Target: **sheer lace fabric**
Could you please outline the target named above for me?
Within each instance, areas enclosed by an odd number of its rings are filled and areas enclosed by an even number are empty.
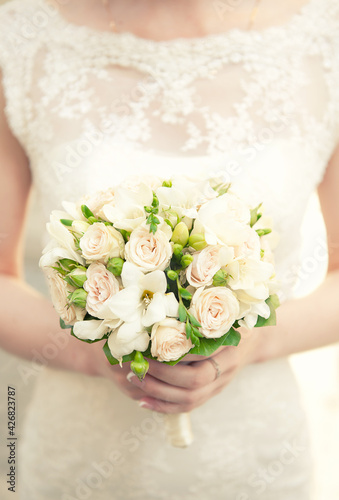
[[[339,138],[339,6],[336,0],[312,0],[285,25],[252,32],[237,30],[201,38],[156,42],[125,33],[105,33],[67,23],[47,2],[35,0],[14,0],[0,10],[0,58],[8,122],[29,156],[35,185],[45,217],[65,199],[77,199],[84,194],[121,181],[127,175],[189,173],[225,171],[236,189],[255,203],[263,202],[274,219],[280,242],[277,252],[277,266],[285,300],[292,297],[296,270],[299,263],[300,229],[309,197],[321,179]],[[288,364],[286,360],[248,368],[219,396],[192,414],[198,437],[193,449],[178,452],[162,446],[159,425],[120,466],[112,473],[93,494],[93,498],[155,498],[159,499],[204,498],[215,483],[215,498],[246,500],[250,498],[274,499],[307,499],[309,449],[299,453],[291,467],[285,466],[272,482],[266,481],[264,491],[250,484],[250,478],[278,458],[287,440],[302,439],[303,418]],[[119,448],[122,429],[139,426],[147,417],[109,383],[47,369],[40,379],[28,419],[22,464],[25,499],[60,499],[62,491],[75,495],[76,481],[87,477],[95,460],[105,460],[108,450]],[[178,476],[178,486],[170,478],[172,473]]]

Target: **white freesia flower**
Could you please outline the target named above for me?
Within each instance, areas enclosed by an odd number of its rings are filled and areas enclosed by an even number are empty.
[[[261,245],[260,238],[257,233],[255,229],[251,228],[248,224],[244,228],[245,241],[241,245],[234,247],[235,257],[246,257],[250,256],[260,261],[261,255]]]
[[[161,210],[167,211],[170,207],[172,211],[177,213],[179,217],[185,216],[191,219],[197,217],[197,210],[201,205],[209,200],[214,199],[217,195],[207,180],[193,180],[186,177],[174,177],[172,180],[172,188],[162,187],[156,190]]]
[[[85,309],[82,309],[71,304],[69,304],[68,295],[75,289],[69,285],[64,281],[56,270],[48,267],[43,269],[45,274],[53,305],[57,313],[67,325],[73,325],[78,321],[83,319],[86,313]]]
[[[143,182],[134,190],[131,190],[121,185],[116,188],[115,192],[114,203],[107,204],[102,207],[102,213],[107,220],[113,223],[116,228],[128,231],[132,231],[146,220],[146,215],[144,207],[152,204],[153,196],[152,188]]]
[[[107,302],[112,297],[119,292],[120,287],[117,278],[109,271],[106,268],[102,263],[92,263],[88,268],[86,272],[87,279],[84,284],[83,288],[88,292],[86,306],[87,311],[93,316],[102,319],[109,319],[105,313],[107,309],[105,306]]]
[[[119,317],[125,321],[133,321],[137,318],[139,313],[141,313],[140,320],[144,327],[151,326],[156,322],[165,319],[167,316],[174,317],[178,316],[178,309],[179,305],[173,293],[166,293],[167,289],[167,282],[165,273],[159,270],[144,275],[135,265],[125,261],[121,276],[124,289],[108,301],[107,305],[115,316]],[[121,301],[122,294],[124,297]]]
[[[233,248],[224,246],[214,245],[216,246],[208,246],[201,251],[193,254],[193,261],[186,270],[187,281],[196,288],[211,285],[213,281],[213,277],[220,268],[230,263],[234,256],[234,252]]]
[[[273,265],[251,257],[236,259],[226,266],[226,270],[230,277],[228,283],[229,287],[234,290],[242,293],[245,298],[245,294],[249,297],[248,302],[267,300],[269,293],[268,281],[274,276],[274,269]],[[242,298],[242,300],[246,302],[246,300]]]
[[[85,263],[82,257],[77,250],[75,244],[74,237],[67,227],[61,223],[59,219],[54,219],[54,217],[51,217],[51,221],[46,226],[48,232],[55,242],[51,247],[58,248],[58,247],[67,250],[69,257],[67,257],[81,264]],[[56,252],[56,250],[53,251]]]
[[[250,305],[245,304],[248,308],[247,312],[242,317],[242,319],[239,319],[239,325],[248,329],[254,328],[258,320],[258,315],[266,319],[270,317],[271,312],[269,307],[264,300],[260,302],[258,303],[253,303]]]
[[[130,354],[135,350],[143,352],[147,349],[150,339],[149,335],[141,325],[140,317],[131,322],[126,322],[120,326],[118,330],[112,332],[108,339],[108,346],[113,357],[121,362],[123,356]]]
[[[88,229],[81,239],[79,244],[84,258],[89,262],[98,261],[106,264],[110,258],[117,257],[124,257],[124,240],[120,232],[111,226],[108,226],[103,223],[93,223]]]
[[[168,318],[155,324],[152,329],[151,338],[151,353],[158,361],[163,362],[175,361],[190,351],[193,346],[191,339],[186,338],[185,324],[173,318]]]
[[[225,287],[202,288],[197,289],[193,297],[190,310],[195,318],[200,322],[201,326],[200,331],[207,338],[218,338],[228,332],[239,315],[239,303],[234,293],[229,289]]]
[[[238,246],[243,244],[246,239],[247,233],[247,226],[250,221],[250,210],[248,206],[234,195],[227,193],[217,198],[209,201],[200,208],[196,221],[198,229],[195,230],[201,232],[201,228],[204,228],[205,240],[209,245],[224,244],[230,246]]]
[[[132,232],[125,248],[125,257],[127,261],[132,263],[138,267],[141,271],[146,272],[158,270],[164,270],[168,265],[172,255],[172,248],[169,240],[171,239],[172,232],[169,226],[165,222],[161,225],[159,225],[155,234],[151,233],[147,224],[143,224]]]
[[[76,322],[73,328],[73,332],[76,337],[82,340],[89,340],[93,341],[102,339],[108,332],[117,328],[121,324],[121,320],[88,320],[84,321],[80,321]]]

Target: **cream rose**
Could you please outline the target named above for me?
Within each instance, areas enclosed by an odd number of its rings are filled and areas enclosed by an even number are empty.
[[[215,245],[216,246],[209,246],[199,252],[193,253],[194,260],[188,267],[186,271],[186,276],[188,281],[192,286],[197,288],[203,286],[211,285],[215,274],[221,267],[227,265],[232,260],[234,252],[232,248]]]
[[[132,263],[138,267],[142,272],[148,272],[158,270],[165,270],[172,256],[172,248],[169,239],[169,235],[160,229],[158,228],[155,234],[150,233],[148,224],[147,226],[141,226],[132,232],[129,240],[125,248],[125,257],[127,261]]]
[[[239,315],[239,303],[233,292],[227,288],[223,287],[214,287],[209,289],[200,288],[194,293],[191,305],[191,313],[195,316],[202,326],[200,330],[203,335],[207,338],[218,338],[228,332]]]
[[[117,257],[124,257],[124,240],[120,232],[111,226],[107,226],[103,223],[95,223],[88,228],[88,229],[80,240],[80,247],[84,258],[88,261],[98,261],[105,264],[110,258]]]
[[[53,305],[56,311],[63,321],[68,325],[73,325],[77,321],[82,321],[86,314],[86,310],[78,307],[76,307],[68,302],[68,295],[75,289],[66,283],[60,276],[57,271],[51,268],[44,268],[43,270],[45,274]]]
[[[108,271],[104,265],[99,263],[92,263],[89,267],[86,272],[87,279],[83,287],[88,293],[86,307],[87,311],[93,316],[101,319],[105,319],[101,313],[102,308],[112,296],[119,292],[120,287],[117,278],[109,271]]]
[[[155,324],[152,329],[151,338],[151,353],[153,357],[157,358],[157,360],[162,362],[175,361],[188,352],[193,346],[191,340],[186,338],[185,324],[175,319],[169,318]]]

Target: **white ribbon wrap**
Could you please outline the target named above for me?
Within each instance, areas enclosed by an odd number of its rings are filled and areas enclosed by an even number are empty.
[[[191,445],[193,441],[193,436],[191,424],[190,413],[179,413],[177,414],[165,414],[164,417],[165,428],[168,442],[174,447],[183,448],[187,447]]]

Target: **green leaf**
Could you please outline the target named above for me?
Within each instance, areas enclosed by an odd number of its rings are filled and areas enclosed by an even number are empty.
[[[201,346],[200,345],[200,341],[198,337],[194,335],[193,331],[191,334],[191,340],[193,344],[197,347]]]
[[[200,327],[202,326],[199,322],[192,314],[188,312],[188,314],[189,320],[192,325],[196,327]]]
[[[192,330],[195,336],[200,338],[204,338],[204,337],[201,333],[196,327],[192,327]]]
[[[271,233],[272,231],[272,229],[268,228],[264,229],[260,229],[256,230],[257,233],[259,237],[264,236]]]
[[[187,312],[185,307],[181,302],[179,305],[179,320],[182,322],[186,322],[187,318]]]
[[[59,321],[61,329],[69,329],[73,327],[70,325],[66,325],[63,319],[61,318],[60,317]]]
[[[209,356],[215,352],[218,348],[224,345],[234,345],[235,339],[234,335],[240,337],[239,333],[232,328],[225,334],[221,337],[217,339],[212,339],[202,338],[200,341],[200,346],[195,346],[189,353],[204,356]],[[233,343],[228,344],[226,339],[231,335],[230,341]]]
[[[164,222],[168,225],[169,225],[173,232],[174,227],[170,220],[167,218],[163,220],[165,221]]]
[[[178,290],[181,297],[186,300],[190,300],[192,299],[192,295],[189,291],[184,288],[181,288]]]
[[[77,262],[71,259],[64,258],[59,260],[60,265],[66,270],[69,271],[71,271],[79,265]]]
[[[223,344],[225,346],[238,346],[239,343],[241,339],[241,337],[240,333],[232,328],[228,335],[227,335],[225,340]]]
[[[60,222],[64,225],[69,227],[72,226],[73,220],[65,219],[60,219]]]
[[[86,219],[89,219],[91,217],[95,218],[95,217],[91,210],[85,205],[81,205],[81,209],[82,213]]]
[[[192,331],[192,328],[190,324],[187,319],[185,328],[186,332],[186,336],[188,340],[189,339],[191,335]]]

